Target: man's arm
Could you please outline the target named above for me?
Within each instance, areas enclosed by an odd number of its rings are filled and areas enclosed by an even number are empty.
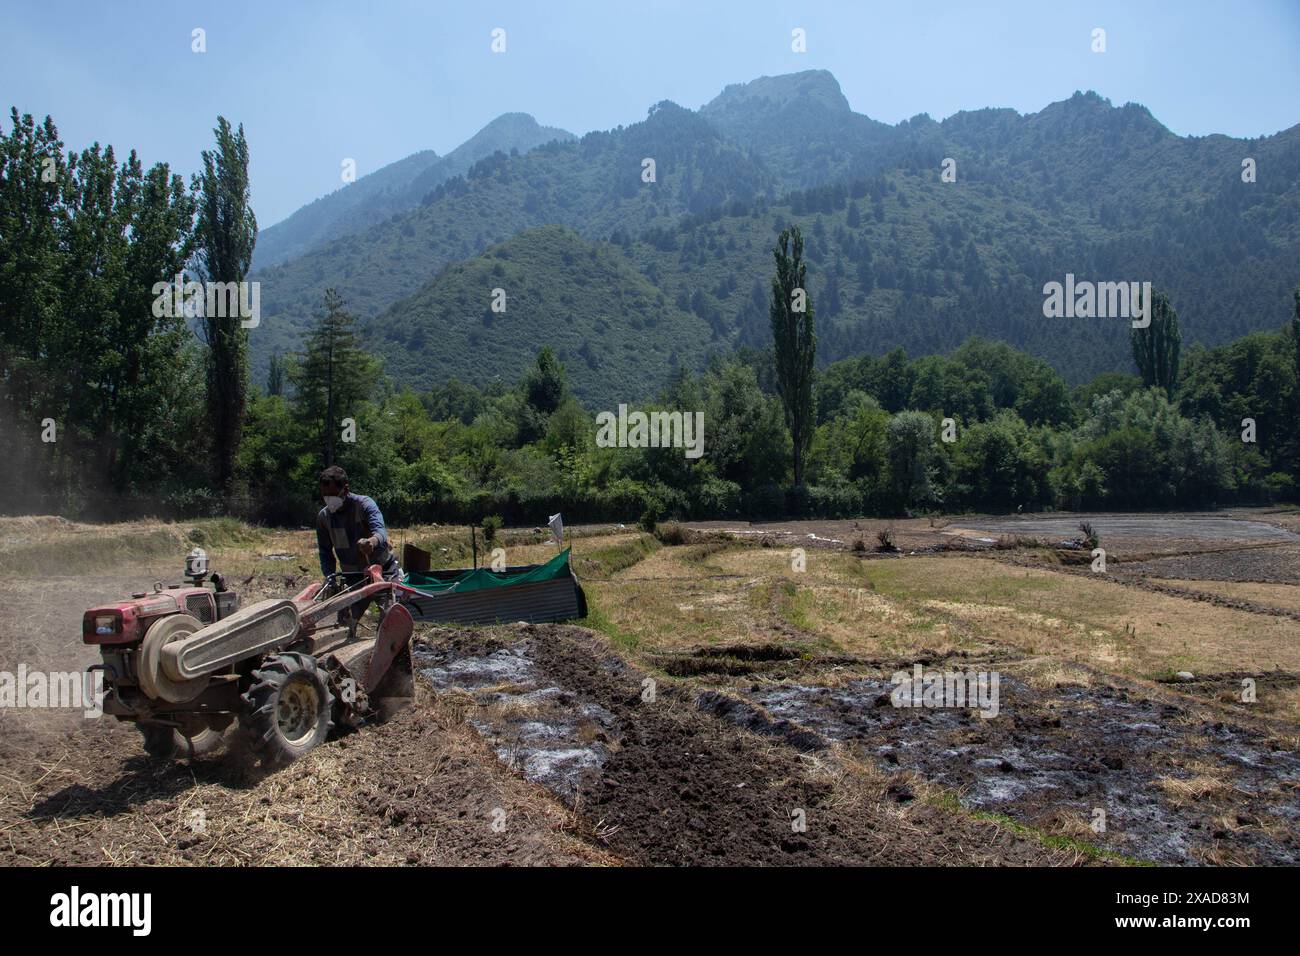
[[[333,546],[324,522],[318,516],[317,525],[317,538],[320,563],[323,575],[329,576],[335,573],[337,566]]]
[[[374,548],[389,548],[389,541],[383,516],[376,503],[368,497],[362,500],[363,516],[368,529],[368,536],[374,540]]]

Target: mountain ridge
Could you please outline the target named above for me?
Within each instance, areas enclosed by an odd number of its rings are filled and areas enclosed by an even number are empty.
[[[307,253],[335,239],[414,208],[425,194],[446,180],[465,173],[479,160],[498,151],[529,150],[545,142],[575,139],[573,134],[559,128],[540,125],[529,113],[513,112],[501,114],[443,157],[431,150],[422,150],[380,168],[305,205],[276,224],[259,231],[253,266],[254,270],[270,267]]]
[[[679,308],[709,325],[711,350],[764,342],[766,310],[761,300],[776,231],[794,221],[805,226],[812,296],[823,324],[825,359],[905,345],[911,352],[949,348],[974,332],[1032,350],[1075,379],[1105,368],[1128,368],[1127,338],[1110,328],[1045,329],[1035,312],[1043,282],[1071,272],[1123,279],[1137,269],[1168,287],[1180,311],[1189,347],[1276,325],[1272,303],[1295,277],[1287,262],[1300,261],[1300,125],[1259,140],[1176,136],[1139,104],[1114,105],[1094,92],[1079,92],[1031,114],[994,106],[934,120],[923,114],[890,127],[852,111],[830,73],[812,71],[730,85],[696,112],[662,100],[639,123],[543,145],[516,157],[497,152],[435,187],[412,209],[264,273],[263,355],[292,346],[326,283],[338,286],[379,336],[393,306],[418,294],[454,263],[473,263],[484,251],[528,230],[561,224],[589,245],[608,241]],[[1267,173],[1254,185],[1240,182],[1240,160],[1249,153]],[[941,182],[941,163],[955,158],[956,183]],[[643,182],[643,159],[655,159],[656,183]]]

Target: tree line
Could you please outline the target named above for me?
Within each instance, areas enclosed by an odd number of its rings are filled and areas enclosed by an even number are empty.
[[[300,351],[273,356],[264,388],[248,383],[248,331],[216,316],[155,316],[152,287],[181,273],[215,281],[241,281],[248,271],[257,226],[248,202],[247,141],[221,117],[201,171],[188,186],[163,163],[145,171],[134,154],[119,165],[110,147],[65,154],[54,125],[14,113],[0,144],[0,423],[7,453],[0,465],[5,511],[51,512],[100,518],[234,513],[270,523],[305,523],[315,510],[314,477],[327,462],[346,466],[354,488],[376,497],[391,522],[503,520],[518,525],[562,509],[570,520],[889,515],[934,511],[1200,507],[1295,498],[1300,449],[1293,427],[1300,406],[1300,292],[1289,324],[1212,349],[1182,350],[1174,306],[1164,293],[1153,296],[1151,325],[1131,333],[1137,376],[1111,371],[1071,390],[1049,364],[1005,344],[972,338],[947,355],[862,354],[817,368],[817,333],[802,232],[792,224],[778,238],[767,301],[771,343],[714,358],[700,373],[681,371],[641,409],[704,412],[704,456],[694,461],[679,449],[599,447],[592,413],[571,394],[563,364],[545,347],[522,380],[478,388],[452,379],[422,393],[396,385],[367,351],[344,297],[328,289]],[[43,441],[47,420],[56,439]]]
[[[1195,348],[1173,361],[1176,316],[1167,302],[1133,348],[1148,349],[1146,335],[1165,336],[1153,349],[1167,356],[1143,376],[1109,372],[1071,390],[1048,364],[1000,342],[972,339],[949,354],[910,358],[901,350],[838,361],[812,375],[812,350],[783,363],[776,347],[715,358],[701,373],[681,371],[642,411],[704,412],[704,455],[693,461],[679,448],[623,448],[598,446],[594,414],[573,398],[563,365],[547,347],[519,382],[479,388],[452,379],[425,393],[402,389],[378,374],[351,334],[352,317],[324,311],[302,354],[285,358],[291,390],[253,396],[241,468],[265,521],[302,521],[311,507],[312,476],[327,454],[321,424],[323,366],[306,362],[334,336],[335,375],[350,369],[335,415],[351,419],[353,441],[339,441],[341,419],[335,421],[334,452],[359,488],[375,496],[393,522],[477,522],[489,517],[526,525],[560,509],[572,520],[651,522],[668,519],[888,516],[931,512],[1201,508],[1296,499],[1300,446],[1291,429],[1300,399],[1297,371],[1300,304],[1290,325],[1212,349]],[[787,264],[772,289],[773,324],[791,321],[784,283],[800,273],[791,233]],[[814,345],[810,299],[789,340]],[[797,483],[794,421],[804,438]],[[1159,376],[1176,366],[1172,390]]]
[[[247,404],[247,332],[239,321],[204,314],[188,315],[154,308],[159,286],[177,281],[239,283],[248,271],[257,223],[249,206],[248,149],[244,133],[219,116],[213,149],[201,152],[202,170],[188,185],[163,162],[145,170],[134,150],[120,163],[111,145],[67,152],[50,117],[39,123],[11,108],[9,130],[0,129],[0,440],[4,444],[3,473],[11,510],[27,510],[27,502],[116,498],[160,494],[177,500],[233,494],[235,466]]]

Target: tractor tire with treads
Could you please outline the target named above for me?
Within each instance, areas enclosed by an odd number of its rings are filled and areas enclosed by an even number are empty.
[[[240,724],[249,739],[251,747],[270,763],[290,763],[324,742],[334,725],[332,718],[334,698],[329,689],[328,676],[312,655],[296,652],[286,652],[267,659],[252,675],[254,683],[243,696],[244,708],[240,715]]]
[[[213,751],[220,745],[223,735],[221,731],[213,728],[203,728],[188,736],[181,730],[168,725],[139,723],[137,726],[142,735],[144,748],[149,756],[158,760],[181,759],[191,758]]]

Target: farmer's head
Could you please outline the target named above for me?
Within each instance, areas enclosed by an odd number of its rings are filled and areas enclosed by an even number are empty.
[[[322,470],[319,479],[319,492],[327,507],[331,512],[336,511],[341,507],[349,488],[346,472],[340,466],[334,465]]]

